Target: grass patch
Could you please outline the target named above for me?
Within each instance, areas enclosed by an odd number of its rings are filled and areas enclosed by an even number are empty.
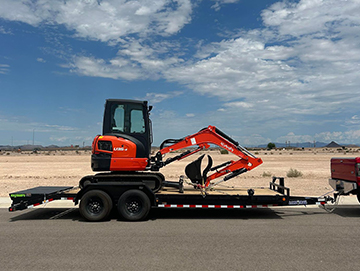
[[[271,174],[273,173],[269,172],[264,171],[262,174],[262,178],[263,176],[264,178],[266,177],[270,177],[273,175]]]
[[[297,169],[290,168],[290,169],[287,173],[287,177],[294,178],[301,177],[303,176],[302,172],[297,170]]]

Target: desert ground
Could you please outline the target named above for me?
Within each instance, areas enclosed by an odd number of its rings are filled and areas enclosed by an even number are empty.
[[[270,181],[272,176],[285,177],[285,185],[290,188],[290,195],[309,196],[320,196],[333,190],[328,183],[330,176],[330,159],[333,157],[353,157],[360,156],[360,149],[350,149],[346,150],[338,149],[320,149],[286,150],[256,150],[251,152],[257,156],[263,159],[263,164],[252,170],[221,184],[224,186],[230,186],[254,188],[257,187],[268,187]],[[37,154],[27,153],[15,153],[2,151],[0,154],[0,197],[8,196],[10,193],[38,186],[77,186],[79,181],[83,176],[94,174],[90,168],[91,152],[87,151],[68,152],[54,151],[41,152]],[[220,154],[219,150],[213,150],[195,154],[183,160],[174,162],[165,167],[159,171],[165,175],[167,181],[177,181],[180,175],[185,175],[184,170],[186,165],[203,153],[210,155],[214,161],[214,166],[230,160],[237,160],[237,156],[230,154]],[[303,176],[290,178],[286,175],[290,169],[295,169],[301,172]],[[203,164],[207,162],[205,158]]]

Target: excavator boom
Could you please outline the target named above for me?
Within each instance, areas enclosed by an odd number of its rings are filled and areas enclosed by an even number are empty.
[[[154,158],[152,156],[152,170],[158,170],[162,167],[174,161],[178,161],[209,147],[211,143],[225,149],[230,152],[238,156],[240,159],[236,161],[232,161],[232,160],[209,169],[211,171],[215,171],[214,173],[206,177],[205,186],[208,187],[211,181],[224,175],[228,174],[224,179],[225,181],[236,176],[252,169],[262,164],[262,160],[252,154],[231,138],[214,126],[209,126],[194,134],[178,140],[165,140],[161,145],[160,149]],[[181,149],[189,148],[197,146],[196,149],[190,149],[181,154],[163,161],[162,159],[164,155]],[[164,146],[169,143],[173,143],[169,146]]]

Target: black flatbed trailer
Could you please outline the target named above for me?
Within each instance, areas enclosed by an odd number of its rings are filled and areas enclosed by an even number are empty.
[[[144,220],[151,208],[202,208],[207,209],[211,208],[228,209],[265,208],[280,206],[309,205],[324,205],[333,198],[328,197],[308,197],[290,196],[290,189],[284,186],[284,178],[273,177],[268,188],[263,187],[257,188],[221,188],[208,191],[205,196],[200,190],[189,186],[181,191],[175,187],[164,187],[155,193],[145,184],[141,182],[113,182],[91,183],[83,188],[64,186],[40,186],[25,190],[9,193],[12,203],[8,210],[11,212],[27,209],[57,200],[72,200],[76,206],[80,202],[80,212],[84,218],[90,221],[97,221],[105,219],[109,214],[113,207],[116,206],[121,216],[128,220]]]

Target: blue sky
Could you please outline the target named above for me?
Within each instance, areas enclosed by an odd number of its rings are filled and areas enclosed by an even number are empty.
[[[0,0],[0,145],[32,144],[33,136],[36,144],[47,145],[90,145],[93,137],[100,134],[105,98],[146,99],[155,107],[151,113],[156,146],[167,138],[179,138],[193,133],[209,125],[215,125],[245,146],[274,142],[335,141],[342,143],[360,143],[360,75],[360,2],[356,0],[253,1],[249,0],[151,0],[97,0],[70,1],[44,0]]]

